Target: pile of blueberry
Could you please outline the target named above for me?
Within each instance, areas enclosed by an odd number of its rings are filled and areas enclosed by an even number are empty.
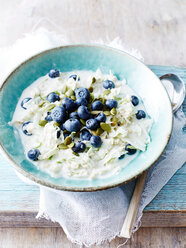
[[[64,139],[65,139],[64,143],[65,149],[70,147],[74,153],[74,154],[78,155],[78,153],[84,152],[86,148],[86,144],[82,141],[89,141],[92,146],[96,148],[100,147],[102,143],[101,138],[95,134],[98,129],[102,131],[101,133],[105,131],[100,128],[106,125],[106,115],[100,111],[106,110],[111,111],[116,109],[118,104],[116,100],[112,99],[97,99],[93,100],[92,95],[89,89],[83,87],[75,89],[70,97],[66,97],[61,100],[61,106],[57,106],[50,111],[52,112],[47,112],[47,116],[45,118],[46,123],[52,121],[56,122],[59,127],[61,131],[57,131],[57,138],[59,138],[63,130]],[[38,149],[33,149],[28,152],[28,156],[31,160],[36,161],[40,153]],[[47,101],[52,102],[60,101],[59,95],[55,92],[51,92],[47,97]],[[115,87],[115,84],[109,80],[105,80],[103,83],[103,88],[107,89],[111,89]],[[59,77],[60,73],[57,69],[54,69],[49,72],[48,76],[51,78]],[[128,154],[133,154],[137,151],[128,143],[125,148]],[[143,110],[139,110],[136,115],[137,119],[145,118],[146,114]],[[26,125],[30,123],[29,121],[23,124],[22,127],[24,134],[28,135],[32,135],[26,129]],[[135,107],[139,104],[139,100],[136,96],[132,96],[132,103]],[[32,98],[25,98],[21,104],[22,108],[26,109],[25,104]],[[75,80],[81,80],[77,75],[73,75],[69,76]],[[75,133],[75,137],[79,137],[81,141],[73,142]],[[124,158],[123,154],[119,159]],[[91,92],[94,91],[92,87]]]
[[[51,121],[52,120],[60,124],[60,127],[63,132],[65,139],[70,136],[72,132],[78,133],[81,141],[76,142],[72,148],[73,152],[76,153],[84,152],[86,148],[84,141],[89,141],[92,146],[96,148],[100,147],[102,143],[101,139],[98,135],[94,135],[89,131],[95,131],[100,127],[100,123],[105,123],[106,119],[106,115],[102,112],[95,114],[90,113],[93,111],[100,111],[106,108],[110,110],[117,107],[117,102],[113,99],[106,100],[104,105],[101,100],[96,100],[90,103],[91,97],[89,89],[85,88],[78,88],[73,92],[76,100],[74,100],[69,97],[63,98],[61,102],[61,106],[55,107],[52,111],[47,113],[46,120]],[[51,102],[59,101],[58,95],[54,91],[47,96],[47,100]],[[83,130],[82,127],[86,127]],[[80,128],[82,130],[80,133]]]

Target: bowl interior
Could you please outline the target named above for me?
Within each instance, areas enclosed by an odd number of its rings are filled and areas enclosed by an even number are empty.
[[[172,111],[170,102],[166,92],[158,78],[152,72],[149,68],[131,56],[118,50],[106,47],[96,46],[77,45],[57,48],[49,50],[31,58],[20,66],[8,77],[0,91],[0,141],[3,149],[13,163],[17,170],[31,179],[41,184],[60,189],[75,190],[93,190],[106,188],[120,184],[129,180],[146,170],[159,156],[167,144],[171,132],[172,124]],[[37,169],[31,162],[26,159],[19,135],[8,123],[12,118],[18,100],[23,90],[34,81],[38,78],[48,73],[51,68],[57,68],[64,72],[76,70],[91,70],[96,71],[99,67],[105,73],[109,73],[110,70],[120,79],[126,78],[128,84],[142,99],[148,113],[154,121],[150,134],[152,141],[145,152],[139,154],[139,156],[121,170],[119,174],[103,179],[92,180],[78,179],[54,178],[47,174]]]

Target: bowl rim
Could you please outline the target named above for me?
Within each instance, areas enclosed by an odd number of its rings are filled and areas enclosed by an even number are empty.
[[[166,147],[167,146],[171,136],[173,127],[173,112],[171,102],[168,94],[166,90],[157,75],[146,65],[141,61],[128,53],[119,49],[113,48],[106,45],[94,44],[77,44],[73,45],[69,45],[59,46],[52,48],[44,50],[28,58],[22,62],[17,65],[5,78],[2,83],[0,87],[0,92],[1,92],[3,88],[8,81],[14,73],[25,64],[26,64],[30,61],[44,54],[60,49],[66,49],[74,47],[93,47],[107,49],[115,52],[116,53],[127,56],[131,59],[142,65],[153,74],[151,75],[158,80],[162,88],[162,89],[166,94],[169,100],[169,103],[171,111],[170,126],[169,131],[167,135],[167,139],[165,141],[164,139],[164,144],[162,150],[156,158],[144,169],[143,169],[139,172],[137,172],[135,176],[130,176],[132,177],[127,180],[123,181],[121,180],[118,182],[101,186],[81,187],[64,186],[55,184],[50,182],[48,182],[33,175],[24,169],[20,167],[19,163],[15,162],[4,148],[2,144],[0,138],[0,150],[17,172],[21,173],[21,174],[35,183],[36,185],[41,186],[48,187],[52,189],[68,191],[77,192],[88,192],[104,190],[120,186],[129,182],[138,177],[155,164],[158,159],[160,158]]]

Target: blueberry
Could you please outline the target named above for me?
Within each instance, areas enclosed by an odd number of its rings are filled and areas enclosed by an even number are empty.
[[[82,105],[85,106],[89,105],[88,104],[87,100],[84,98],[78,98],[76,101],[76,103],[78,107]]]
[[[54,78],[59,77],[60,73],[59,70],[55,69],[51,69],[53,70],[50,70],[49,74],[48,74],[50,78]]]
[[[112,99],[107,99],[109,100],[106,100],[105,104],[109,109],[116,108],[118,104],[116,100]]]
[[[52,92],[47,96],[47,100],[50,102],[53,102],[61,100],[60,99],[59,95],[54,92]]]
[[[86,122],[86,127],[91,130],[96,130],[99,126],[99,124],[97,120],[95,119],[88,119]]]
[[[24,106],[25,104],[26,103],[32,99],[33,98],[28,97],[26,98],[24,98],[21,103],[21,107],[24,109],[28,109]]]
[[[124,158],[125,156],[125,154],[122,154],[118,159],[120,160]]]
[[[104,113],[101,113],[97,115],[95,119],[99,122],[105,122],[106,121],[106,117]]]
[[[97,100],[93,102],[91,106],[92,110],[102,110],[103,108],[103,103],[101,101]]]
[[[74,75],[70,75],[69,78],[73,78],[76,82],[78,76],[78,82],[80,79],[80,77],[75,74]]]
[[[142,110],[138,110],[137,114],[136,112],[136,117],[137,119],[141,119],[146,117],[146,113]]]
[[[47,117],[46,115],[45,120],[49,122],[53,120],[51,116],[51,112],[47,112]]]
[[[65,129],[64,123],[63,122],[60,126],[60,128],[63,132]]]
[[[64,107],[57,106],[58,107],[54,107],[56,108],[52,109],[51,113],[51,118],[52,116],[53,121],[61,123],[65,122],[66,118],[66,112]]]
[[[115,86],[114,82],[113,82],[110,80],[105,80],[103,83],[103,87],[106,89],[110,89],[115,88]]]
[[[30,150],[29,150],[27,154],[28,158],[34,161],[37,161],[38,159],[39,154],[40,156],[40,151],[37,149],[32,149]]]
[[[85,106],[80,106],[77,111],[79,117],[84,120],[88,119],[90,117],[90,113],[87,107]]]
[[[95,147],[96,148],[100,147],[102,143],[101,138],[99,136],[95,136],[93,135],[90,140],[91,145]]]
[[[84,152],[84,151],[86,148],[86,146],[83,142],[79,141],[75,143],[73,148],[72,149],[75,153],[79,153]]]
[[[59,129],[56,133],[57,140],[59,138],[61,134],[61,131]]]
[[[63,98],[61,102],[63,107],[69,112],[71,112],[77,109],[77,105],[71,98],[67,97]]]
[[[88,100],[90,96],[90,93],[88,89],[86,88],[77,88],[75,91],[75,93],[76,99],[83,98],[87,99]]]
[[[131,96],[132,101],[131,99],[131,101],[134,106],[137,106],[139,104],[139,100],[138,97],[134,96]]]
[[[80,135],[81,140],[88,140],[89,141],[92,135],[88,130],[84,129],[84,131],[83,129]]]
[[[80,130],[81,125],[79,120],[75,119],[68,119],[64,124],[65,129],[70,132],[76,132]]]
[[[69,118],[74,119],[79,119],[78,113],[77,112],[73,112],[69,114]]]
[[[95,119],[96,117],[96,115],[90,114],[89,119]]]
[[[137,150],[132,146],[130,145],[132,144],[128,144],[125,146],[125,150],[126,150],[128,155],[132,155],[136,153]]]
[[[26,126],[30,123],[32,122],[28,121],[26,123],[25,121],[22,125],[22,130],[25,135],[30,136],[33,134],[31,133],[29,133],[26,128]]]

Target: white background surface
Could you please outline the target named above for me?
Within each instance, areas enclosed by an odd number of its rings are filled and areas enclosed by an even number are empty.
[[[0,0],[0,46],[12,45],[16,39],[21,38],[24,34],[32,31],[42,26],[50,30],[54,30],[60,33],[65,33],[72,41],[87,42],[90,40],[97,40],[101,39],[105,40],[114,38],[120,36],[124,44],[130,47],[140,50],[147,64],[156,64],[167,65],[186,66],[186,1],[184,0],[100,0]]]

